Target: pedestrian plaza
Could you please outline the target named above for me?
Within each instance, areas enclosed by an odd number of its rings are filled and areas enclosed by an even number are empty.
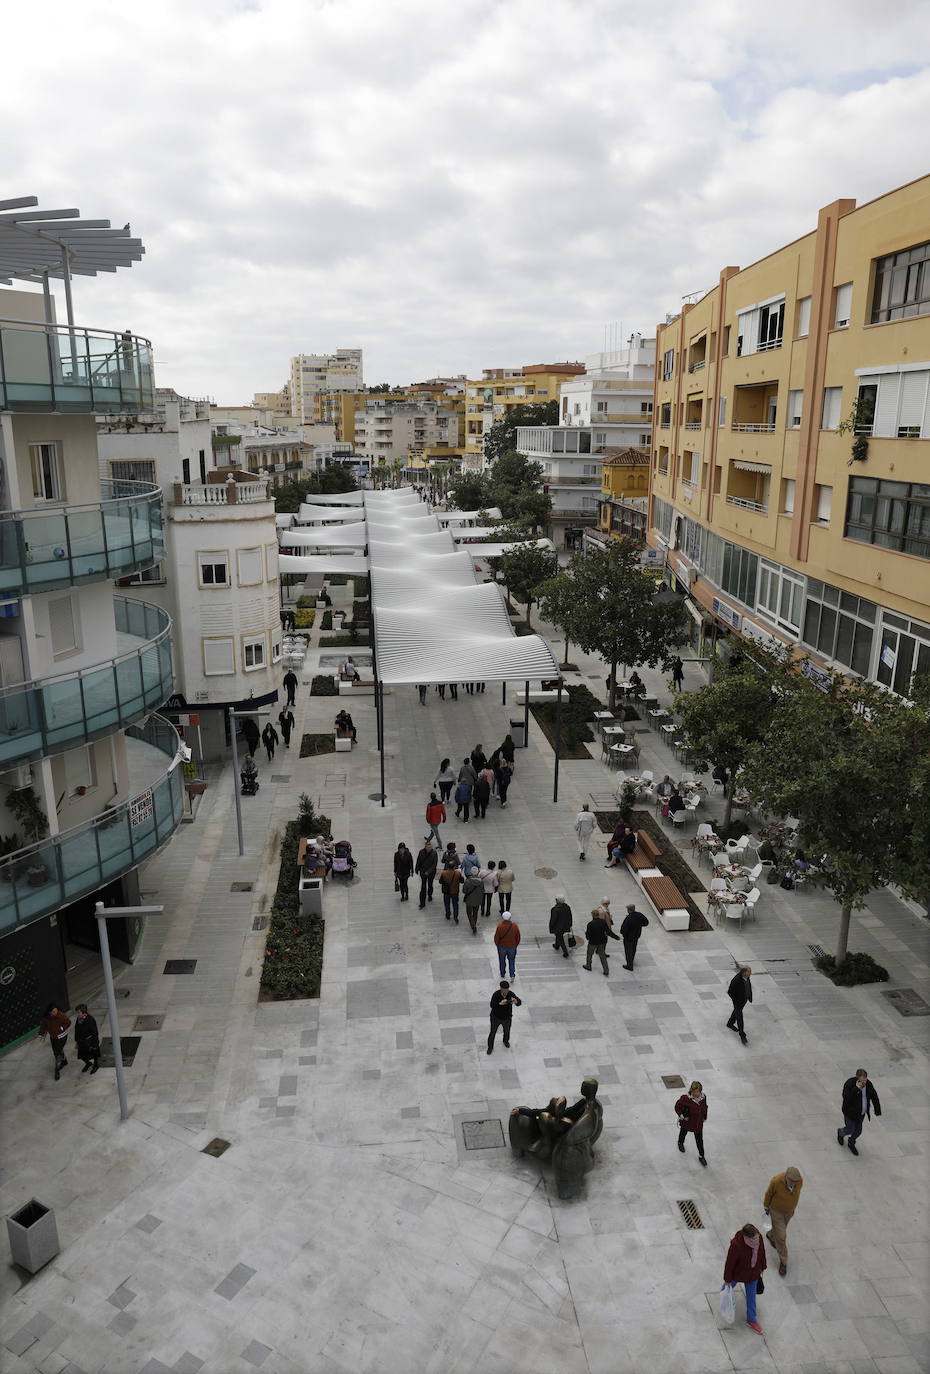
[[[765,887],[753,921],[668,933],[651,914],[629,974],[613,941],[610,977],[583,970],[583,928],[604,895],[618,918],[640,892],[624,867],[603,870],[605,834],[595,831],[587,863],[579,862],[573,823],[581,804],[607,798],[619,779],[599,758],[562,762],[558,803],[552,803],[553,751],[532,718],[504,812],[492,801],[484,820],[442,825],[442,836],[514,868],[513,916],[521,927],[511,1048],[485,1055],[489,999],[499,980],[492,919],[481,919],[478,936],[443,919],[440,895],[422,911],[393,892],[392,855],[401,839],[416,853],[427,831],[423,814],[440,759],[496,747],[508,730],[516,687],[420,704],[414,686],[393,685],[385,698],[385,806],[380,805],[373,698],[351,703],[359,740],[352,752],[298,759],[300,734],[329,730],[341,700],[308,696],[316,659],[311,653],[297,698],[295,737],[260,773],[260,793],[242,798],[247,853],[238,856],[231,765],[213,775],[196,817],[143,872],[143,902],[165,905],[148,923],[140,958],[116,978],[122,1035],[141,1035],[127,1079],[131,1117],[120,1123],[112,1069],[83,1077],[73,1061],[55,1084],[47,1046],[30,1040],[0,1059],[4,1113],[2,1200],[6,1216],[33,1196],[55,1210],[62,1253],[34,1277],[5,1266],[0,1349],[4,1374],[409,1374],[703,1374],[737,1369],[789,1374],[917,1374],[930,1369],[927,1016],[902,1016],[885,991],[907,988],[929,1002],[927,921],[887,891],[854,916],[849,948],[871,952],[890,972],[888,984],[840,990],[810,968],[810,945],[832,949],[839,911],[826,893]],[[319,1001],[259,1002],[264,924],[277,881],[279,838],[303,791],[331,819],[334,838],[350,838],[359,867],[354,885],[325,884],[326,957]],[[513,1156],[506,1142],[510,1108],[544,1106],[555,1093],[576,1100],[583,1077],[596,1076],[606,1125],[580,1196],[559,1201],[546,1165]],[[783,1279],[770,1246],[758,1335],[746,1326],[740,1290],[734,1326],[723,1328],[716,1310],[728,1243],[744,1221],[765,1228],[761,1200],[771,1177],[794,1164],[805,1178]],[[862,1064],[880,1092],[883,1116],[865,1125],[858,1159],[837,1145],[842,1084]],[[674,1101],[697,1078],[707,1094],[706,1169],[678,1149]],[[727,1030],[727,985],[740,962],[753,967],[746,1047]],[[567,895],[580,944],[567,962],[552,948],[548,913],[558,892]],[[639,766],[678,776],[682,771],[659,732],[643,733]],[[603,668],[582,654],[575,680],[605,698]],[[165,975],[172,959],[197,961],[190,974]],[[102,987],[88,999],[105,1036]],[[723,802],[709,795],[701,819],[720,818]],[[662,674],[642,674],[668,706]],[[230,1143],[218,1159],[202,1151],[215,1137]],[[673,836],[689,862],[692,829]],[[162,1018],[157,1029],[133,1031],[141,1016]]]

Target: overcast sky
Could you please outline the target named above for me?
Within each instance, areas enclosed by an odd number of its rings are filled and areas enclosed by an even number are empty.
[[[111,277],[77,280],[78,321],[145,334],[155,341],[159,383],[235,405],[284,382],[291,354],[362,346],[369,384],[578,357],[604,347],[605,326],[647,332],[687,294],[713,286],[722,265],[748,263],[814,227],[818,207],[844,196],[862,202],[930,171],[930,5],[920,0],[774,0],[668,0],[652,5],[607,0],[164,0],[148,5],[109,0],[47,0],[42,6],[5,5],[0,198],[36,193],[42,206],[78,206],[86,216],[130,223],[148,249],[142,263]]]

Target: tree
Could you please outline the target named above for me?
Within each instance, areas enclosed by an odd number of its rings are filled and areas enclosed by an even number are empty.
[[[486,508],[492,504],[489,498],[486,481],[482,473],[463,472],[457,475],[449,485],[449,499],[455,509],[462,511],[477,511]]]
[[[754,667],[751,660],[741,659],[738,668],[718,668],[713,682],[692,693],[679,693],[676,708],[682,722],[682,733],[690,752],[696,755],[703,770],[712,764],[722,766],[729,774],[724,825],[728,826],[731,819],[734,775],[745,764],[754,746],[770,737],[770,724],[776,701],[771,681],[765,673]]]
[[[835,955],[837,965],[846,957],[852,910],[862,909],[871,890],[896,882],[911,894],[930,892],[930,680],[927,676],[913,681],[910,702],[890,695],[875,683],[851,681],[833,672],[814,686],[794,664],[785,663],[778,672],[776,701],[766,738],[753,745],[743,776],[748,791],[777,815],[798,817],[800,840],[810,861],[820,869],[819,882],[830,891],[842,911]]]
[[[557,556],[552,550],[538,547],[535,543],[528,543],[503,554],[497,561],[500,573],[509,591],[513,592],[517,599],[526,603],[526,627],[531,628],[530,613],[533,602],[536,598],[538,588],[553,577],[558,567]]]
[[[551,517],[552,503],[547,493],[542,490],[544,473],[541,464],[514,452],[504,454],[494,461],[485,475],[490,505],[499,507],[505,520],[526,525],[535,532],[547,529]]]
[[[669,660],[672,648],[686,641],[685,618],[681,603],[659,596],[655,579],[640,566],[638,543],[627,538],[575,556],[567,567],[547,586],[540,589],[540,604],[544,618],[561,627],[584,652],[599,653],[610,666],[610,708],[615,705],[617,666],[643,664],[652,667]]]
[[[559,421],[559,402],[555,400],[543,403],[518,405],[494,422],[485,435],[483,443],[486,463],[491,464],[503,456],[515,453],[518,427],[529,426],[556,425]]]
[[[346,468],[336,465],[324,468],[320,473],[311,475],[303,479],[285,482],[274,491],[275,508],[278,513],[297,513],[301,504],[311,499],[314,494],[337,494],[357,490],[357,483],[353,474]]]

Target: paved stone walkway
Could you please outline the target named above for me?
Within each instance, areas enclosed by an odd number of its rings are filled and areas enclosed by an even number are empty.
[[[162,1014],[161,1030],[145,1032],[128,1078],[132,1117],[120,1125],[112,1071],[82,1077],[74,1061],[55,1085],[45,1044],[23,1044],[0,1060],[5,1126],[0,1198],[5,1215],[34,1195],[56,1209],[63,1252],[34,1279],[5,1268],[0,1346],[4,1374],[235,1374],[260,1368],[273,1374],[682,1374],[736,1369],[801,1374],[911,1374],[928,1369],[928,1019],[902,1019],[878,987],[839,991],[810,969],[807,944],[831,946],[837,911],[827,896],[765,888],[755,923],[696,934],[666,934],[654,921],[645,933],[632,976],[615,955],[610,979],[553,953],[546,928],[553,894],[566,891],[582,930],[593,902],[608,893],[619,913],[637,891],[627,874],[579,862],[571,824],[580,802],[614,784],[596,760],[563,764],[560,803],[552,805],[552,752],[533,723],[505,811],[442,831],[515,868],[514,915],[522,927],[512,1048],[485,1055],[488,998],[499,980],[488,920],[477,936],[443,921],[441,904],[398,903],[390,861],[398,839],[419,847],[425,802],[440,757],[499,743],[512,712],[491,684],[484,695],[419,705],[412,686],[387,697],[387,808],[370,801],[378,777],[371,698],[352,703],[361,743],[352,754],[300,761],[295,747],[262,766],[259,796],[243,799],[248,853],[237,856],[231,768],[208,790],[198,816],[143,873],[144,900],[166,904],[163,916],[149,921],[141,958],[119,978],[121,1033],[130,1035],[137,1015]],[[352,842],[360,867],[354,887],[327,884],[324,988],[319,1003],[258,1004],[256,994],[281,829],[304,789]],[[466,1149],[463,1122],[505,1120],[515,1103],[541,1104],[596,1073],[607,1124],[582,1198],[561,1203],[543,1170],[501,1146]],[[770,1266],[758,1337],[742,1321],[723,1331],[715,1311],[728,1239],[745,1220],[759,1222],[766,1181],[792,1163],[807,1181],[791,1230],[788,1278]],[[854,919],[852,947],[874,950],[899,986],[929,997],[926,923],[886,893]],[[836,1146],[841,1083],[862,1063],[878,1085],[884,1116],[866,1126],[858,1160]],[[706,1171],[676,1149],[671,1075],[703,1080],[710,1104]],[[726,984],[740,959],[755,967],[747,1048],[726,1030]],[[297,730],[326,728],[339,704],[302,689]],[[680,773],[656,739],[647,739],[642,765]],[[167,958],[196,959],[192,975],[164,976]],[[693,1200],[703,1229],[687,1230],[677,1203]],[[201,1152],[215,1135],[231,1142],[219,1160]]]

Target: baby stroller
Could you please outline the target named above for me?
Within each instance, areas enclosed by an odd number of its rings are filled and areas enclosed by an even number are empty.
[[[339,841],[334,844],[331,871],[333,875],[345,878],[350,882],[354,880],[357,864],[352,855],[352,847],[350,841]]]
[[[259,789],[259,785],[256,767],[251,757],[247,757],[240,771],[241,795],[256,795]]]

